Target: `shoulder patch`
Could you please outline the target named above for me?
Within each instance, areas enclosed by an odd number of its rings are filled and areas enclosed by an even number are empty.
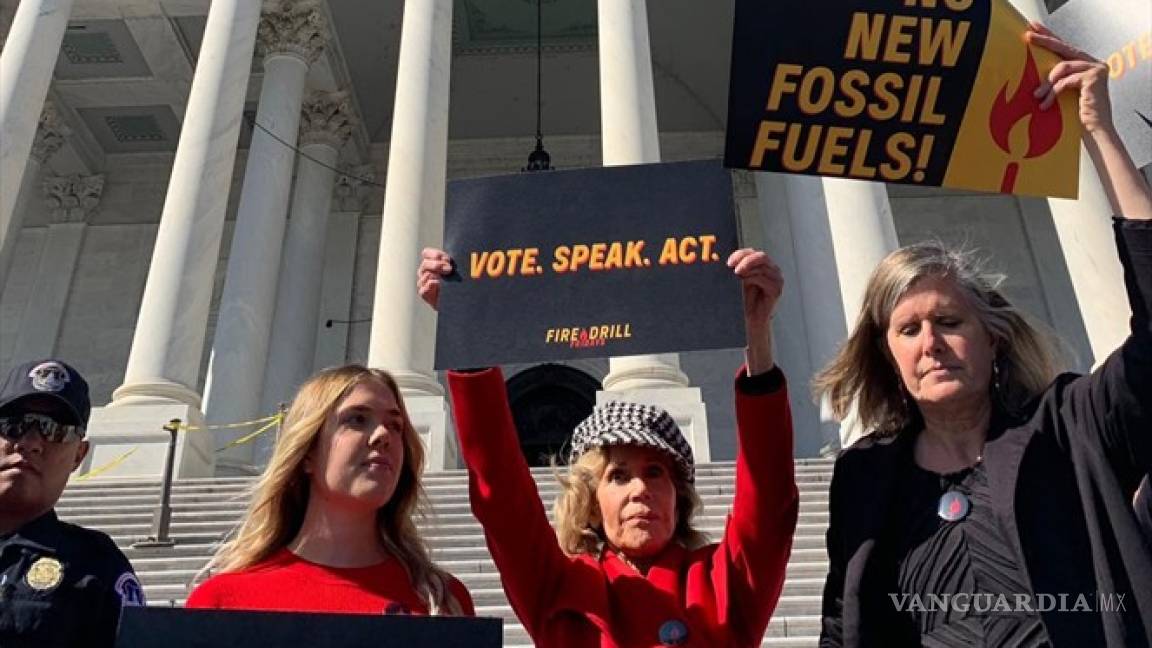
[[[143,606],[146,604],[142,586],[134,573],[129,571],[120,575],[115,584],[114,589],[116,593],[120,598],[122,606]]]

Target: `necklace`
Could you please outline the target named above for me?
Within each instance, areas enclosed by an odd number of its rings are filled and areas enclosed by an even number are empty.
[[[941,476],[941,482],[945,489],[938,502],[937,513],[938,517],[947,522],[959,522],[967,517],[971,509],[971,501],[967,495],[959,489],[961,482],[971,474],[982,463],[983,457],[979,455],[975,464],[955,473]]]
[[[633,569],[636,573],[643,575],[644,573],[639,566],[626,556],[623,552],[617,550],[613,552],[617,558],[622,562]]]

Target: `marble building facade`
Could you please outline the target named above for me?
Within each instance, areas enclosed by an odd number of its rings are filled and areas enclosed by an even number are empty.
[[[217,425],[266,417],[312,370],[360,361],[394,371],[428,447],[432,470],[458,465],[442,379],[430,370],[436,318],[414,295],[414,270],[421,246],[439,243],[446,180],[519,171],[532,149],[535,107],[535,5],[523,0],[289,1],[214,0],[3,0],[0,4],[0,117],[5,137],[0,138],[0,371],[34,356],[58,355],[82,369],[94,389],[89,470],[139,448],[109,474],[154,474],[160,471],[166,437],[159,426],[173,417],[198,425]],[[788,283],[775,325],[778,360],[791,381],[799,456],[832,450],[854,431],[823,419],[805,387],[814,370],[829,358],[851,325],[868,272],[891,248],[931,237],[978,247],[1007,278],[1006,292],[1065,340],[1069,369],[1087,370],[1123,338],[1128,315],[1103,197],[1091,173],[1083,168],[1079,201],[1050,200],[769,174],[732,174],[744,242],[767,248],[782,265]],[[543,110],[546,147],[559,168],[716,158],[722,153],[732,3],[706,13],[687,0],[645,5],[644,0],[544,0]],[[507,367],[528,412],[541,406],[531,395],[580,388],[574,399],[638,398],[664,405],[682,422],[701,459],[728,460],[735,452],[729,385],[741,351],[733,350],[567,362],[568,379],[535,367]],[[182,434],[177,461],[181,475],[252,474],[266,459],[272,434],[220,454],[215,450],[246,431]],[[1039,16],[1043,9],[1031,0],[1017,0],[1021,11]]]

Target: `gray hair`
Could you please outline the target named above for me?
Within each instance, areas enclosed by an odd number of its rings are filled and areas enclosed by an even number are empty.
[[[903,386],[887,346],[886,333],[893,310],[908,291],[923,278],[936,277],[952,281],[968,299],[973,310],[988,332],[996,348],[994,396],[1002,408],[1011,413],[1019,413],[1027,403],[1042,392],[1057,374],[1057,354],[1053,336],[1008,301],[999,290],[1005,276],[985,271],[985,262],[973,250],[951,248],[940,242],[924,242],[903,247],[889,254],[877,267],[868,282],[859,316],[852,332],[835,357],[813,379],[813,391],[817,398],[828,396],[834,416],[843,421],[855,403],[860,421],[865,429],[882,436],[893,435],[906,427],[920,423],[919,409],[905,397]]]

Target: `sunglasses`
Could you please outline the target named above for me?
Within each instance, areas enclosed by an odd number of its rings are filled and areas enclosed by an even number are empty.
[[[26,413],[18,416],[6,416],[0,417],[0,436],[11,441],[18,441],[26,435],[36,431],[45,442],[61,443],[74,439],[82,439],[85,433],[85,428],[80,425],[67,424],[61,423],[48,415],[35,413]]]

